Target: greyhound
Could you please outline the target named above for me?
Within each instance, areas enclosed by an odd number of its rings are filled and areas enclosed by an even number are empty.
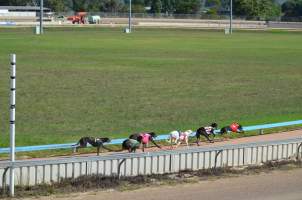
[[[142,150],[144,153],[144,149],[149,146],[148,145],[150,141],[157,147],[161,149],[161,147],[153,140],[158,136],[153,132],[146,132],[148,133],[142,132],[143,133],[138,133],[130,135],[129,138],[129,139],[133,139],[138,141],[142,146]]]
[[[196,141],[198,146],[199,146],[200,138],[202,134],[208,141],[212,143],[214,142],[213,140],[209,138],[209,135],[213,135],[211,136],[215,137],[214,130],[218,128],[218,124],[217,123],[213,123],[209,126],[205,127],[201,127],[197,129],[196,134],[197,141]]]
[[[136,140],[132,139],[127,139],[123,141],[122,146],[122,150],[128,150],[129,153],[133,152],[134,154],[136,151],[136,149],[138,149],[140,145],[140,142]]]
[[[238,123],[236,122],[232,123],[231,125],[227,126],[221,128],[219,133],[221,134],[221,135],[226,133],[228,132],[243,133],[244,133],[242,126]]]
[[[192,130],[188,130],[184,132],[177,131],[173,131],[169,134],[169,138],[168,139],[170,143],[172,149],[173,142],[176,143],[177,147],[181,144],[182,141],[185,141],[187,146],[189,146],[188,142],[189,138],[189,135],[193,133],[193,131]]]
[[[97,148],[97,155],[99,155],[100,149],[101,147],[107,150],[111,151],[111,150],[103,145],[103,143],[107,143],[111,141],[109,138],[103,138],[87,137],[83,137],[72,147],[75,147],[75,151],[77,152],[79,148],[86,148],[88,143],[92,146]]]

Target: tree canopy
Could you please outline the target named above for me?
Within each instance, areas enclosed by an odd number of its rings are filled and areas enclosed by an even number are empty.
[[[282,5],[282,11],[284,14],[283,18],[288,19],[294,19],[298,17],[302,18],[302,0],[290,0],[286,2]]]
[[[281,15],[281,11],[280,6],[276,4],[273,0],[234,0],[234,6],[233,4],[234,14],[237,15],[241,16],[245,16],[249,19],[254,19],[269,20],[269,19],[277,17]]]
[[[148,12],[155,13],[178,14],[201,14],[201,6],[207,6],[208,14],[217,15],[222,13],[226,14],[229,9],[229,0],[155,0],[132,0],[132,8],[133,12],[138,13]],[[45,7],[49,7],[53,12],[77,11],[98,12],[127,12],[128,8],[129,0],[44,0]],[[246,17],[250,19],[268,19],[281,16],[281,7],[275,3],[275,0],[233,0],[233,5],[234,15],[238,15]],[[282,10],[285,14],[285,16],[301,16],[302,10],[302,0],[290,0],[282,5]],[[0,0],[0,6],[23,6],[28,5],[35,6],[39,5],[40,0]],[[145,9],[147,7],[151,8],[151,10]]]

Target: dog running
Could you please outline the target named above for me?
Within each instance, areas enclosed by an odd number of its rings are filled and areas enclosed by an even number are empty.
[[[218,128],[218,124],[217,123],[213,123],[209,126],[203,127],[198,128],[196,132],[196,138],[197,138],[196,142],[199,147],[200,137],[203,136],[208,140],[208,141],[212,143],[214,142],[213,139],[211,139],[210,140],[209,135],[213,135],[211,136],[215,137],[214,131]]]
[[[97,155],[99,155],[100,149],[101,147],[107,150],[111,151],[111,150],[103,145],[105,143],[109,143],[111,140],[108,138],[104,138],[88,137],[83,137],[72,147],[75,147],[75,151],[77,152],[79,148],[86,148],[89,143],[92,146],[97,148]]]
[[[122,149],[124,150],[128,150],[129,153],[133,153],[131,152],[135,153],[136,151],[140,146],[140,142],[136,140],[132,139],[127,139],[123,141],[122,145]]]
[[[175,131],[177,130],[170,132],[168,140],[170,143],[172,149],[173,147],[173,143],[175,143],[177,148],[183,141],[186,143],[187,147],[189,146],[188,139],[189,141],[189,136],[194,132],[191,130],[187,130],[183,132],[179,131]]]
[[[161,147],[153,140],[158,136],[153,132],[144,132],[140,133],[136,133],[129,136],[129,139],[137,140],[142,146],[142,150],[144,153],[144,149],[147,147],[148,147],[150,141],[157,147],[161,149]]]
[[[243,125],[238,124],[240,123],[235,122],[234,121],[231,125],[223,127],[220,129],[220,133],[221,135],[229,132],[242,133],[244,133],[242,126]]]

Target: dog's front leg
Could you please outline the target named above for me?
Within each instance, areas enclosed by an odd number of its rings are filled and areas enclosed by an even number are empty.
[[[199,141],[200,143],[200,138],[197,137],[196,142],[198,147],[199,145],[200,147]]]
[[[188,139],[188,138],[185,139],[185,141],[188,149],[189,146]]]
[[[173,149],[173,139],[174,138],[170,137],[170,148]]]
[[[98,146],[97,149],[97,156],[99,156],[100,150],[100,146]]]
[[[144,153],[145,148],[145,144],[142,144],[142,150]]]

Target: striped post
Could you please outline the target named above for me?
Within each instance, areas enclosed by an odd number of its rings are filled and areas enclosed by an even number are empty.
[[[10,79],[11,79],[10,84],[11,93],[10,94],[10,156],[11,160],[10,177],[10,196],[14,196],[14,172],[15,152],[15,103],[16,83],[16,56],[15,54],[11,54],[10,57],[11,64],[11,68]]]

